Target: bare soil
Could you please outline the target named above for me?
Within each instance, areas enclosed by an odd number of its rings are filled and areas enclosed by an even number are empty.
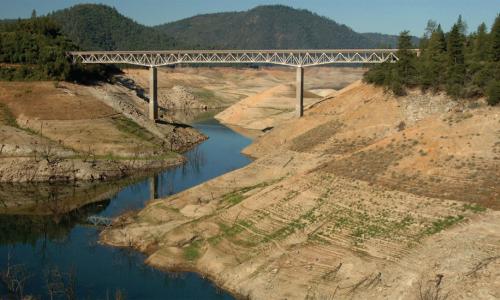
[[[173,196],[152,201],[140,212],[117,219],[113,227],[101,234],[102,241],[110,245],[135,248],[148,254],[147,263],[162,269],[194,270],[212,278],[218,285],[243,297],[258,299],[494,299],[500,298],[500,159],[500,107],[486,107],[480,98],[476,104],[454,101],[444,96],[411,91],[408,96],[398,98],[375,87],[356,82],[309,107],[302,119],[282,119],[243,152],[257,159],[251,164]]]

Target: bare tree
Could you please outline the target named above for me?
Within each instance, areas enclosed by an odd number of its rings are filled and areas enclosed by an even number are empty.
[[[441,274],[437,274],[435,280],[430,280],[425,287],[420,281],[419,285],[419,299],[422,300],[444,300],[448,298],[448,294],[443,294],[442,288],[441,284],[444,277],[445,276]]]
[[[7,265],[5,270],[0,273],[0,277],[1,281],[5,287],[11,295],[18,299],[24,299],[24,288],[27,281],[32,276],[27,270],[24,265],[20,264],[11,264],[11,256],[10,251],[7,255]]]

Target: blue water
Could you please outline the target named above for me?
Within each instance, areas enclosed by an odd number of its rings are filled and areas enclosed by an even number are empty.
[[[110,199],[98,203],[87,205],[77,211],[58,218],[57,223],[50,217],[9,216],[4,214],[0,220],[0,270],[6,270],[8,261],[20,278],[27,277],[24,288],[24,295],[32,295],[42,299],[50,299],[50,294],[56,299],[67,299],[69,295],[81,299],[116,299],[117,294],[123,295],[123,299],[234,299],[230,295],[218,289],[210,282],[193,273],[168,273],[159,271],[147,266],[143,262],[146,257],[134,251],[104,246],[97,244],[99,230],[82,224],[79,220],[91,214],[107,216],[115,216],[127,210],[141,208],[152,196],[161,197],[179,192],[227,172],[244,166],[251,161],[240,153],[241,149],[249,144],[250,140],[232,131],[212,118],[196,122],[192,125],[207,135],[209,139],[187,153],[188,161],[185,165],[156,174],[148,178],[124,187]],[[0,299],[7,298],[6,286],[0,285]],[[155,195],[151,195],[150,187],[153,182]]]

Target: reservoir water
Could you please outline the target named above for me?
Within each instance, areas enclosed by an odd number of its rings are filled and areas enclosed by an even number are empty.
[[[127,210],[142,208],[151,197],[164,197],[181,191],[248,164],[250,160],[239,152],[252,141],[219,124],[210,114],[205,114],[191,124],[208,136],[208,140],[186,153],[189,162],[183,165],[140,180],[133,180],[97,186],[80,187],[10,185],[0,185],[0,207],[7,201],[6,197],[19,197],[19,210],[10,211],[0,210],[0,271],[4,275],[10,270],[10,276],[23,279],[23,295],[32,295],[37,299],[232,299],[232,297],[195,273],[167,273],[156,270],[144,264],[145,256],[132,250],[103,246],[98,243],[99,229],[86,225],[84,221],[89,215],[116,216]],[[5,284],[0,284],[0,299],[10,299]],[[23,200],[31,203],[36,210],[23,209]],[[85,199],[88,204],[78,207],[74,199]],[[88,200],[98,196],[99,201],[95,202]],[[68,209],[76,205],[76,209]]]

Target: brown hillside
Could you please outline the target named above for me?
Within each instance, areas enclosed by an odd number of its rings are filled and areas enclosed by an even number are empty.
[[[459,104],[441,95],[423,95],[417,91],[411,92],[409,96],[397,98],[384,93],[381,89],[358,82],[339,92],[336,96],[328,98],[309,110],[303,120],[293,120],[260,138],[244,152],[255,157],[264,155],[281,144],[285,148],[295,151],[322,154],[332,158],[320,168],[335,174],[380,184],[391,188],[428,196],[475,202],[491,207],[499,208],[500,187],[498,180],[500,173],[500,113],[498,108],[484,107],[472,109],[459,109]],[[424,103],[419,106],[414,103],[419,100]]]
[[[284,121],[255,141],[245,152],[257,158],[252,164],[165,199],[154,200],[135,216],[121,218],[121,225],[104,232],[102,238],[109,245],[132,246],[148,254],[147,263],[161,268],[195,270],[212,278],[224,288],[251,299],[421,299],[423,294],[438,299],[494,299],[500,297],[500,212],[499,181],[500,109],[455,102],[442,95],[433,95],[412,91],[405,97],[396,98],[375,87],[357,82],[311,107],[303,118]]]

